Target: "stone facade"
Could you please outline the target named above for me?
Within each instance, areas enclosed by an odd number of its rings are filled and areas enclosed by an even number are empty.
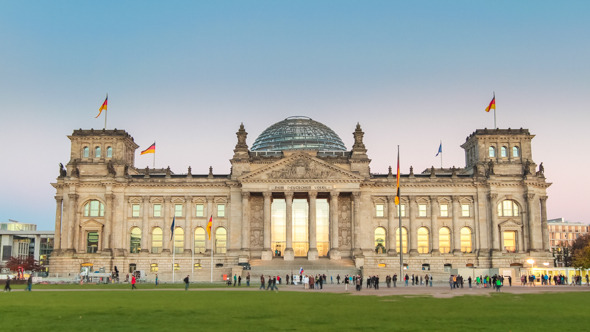
[[[53,185],[56,189],[56,218],[55,249],[51,261],[50,273],[75,275],[83,262],[112,271],[116,265],[122,273],[136,269],[159,275],[161,280],[170,280],[174,255],[178,276],[192,274],[196,280],[209,280],[213,263],[213,280],[220,280],[223,274],[230,274],[237,264],[256,261],[258,266],[272,260],[292,260],[303,257],[308,260],[328,259],[348,265],[352,262],[368,274],[392,274],[400,271],[399,223],[405,232],[403,262],[409,271],[419,271],[427,268],[434,273],[441,273],[451,268],[501,268],[523,266],[528,258],[550,260],[547,226],[546,191],[548,187],[542,166],[537,167],[532,158],[531,141],[534,136],[525,129],[476,130],[463,143],[467,165],[463,168],[428,169],[418,174],[400,174],[400,205],[395,205],[396,175],[391,171],[386,175],[372,174],[360,124],[354,131],[354,145],[350,151],[329,152],[303,149],[274,152],[251,152],[246,142],[247,134],[243,125],[238,129],[231,174],[192,174],[191,170],[177,175],[169,169],[138,169],[134,167],[135,144],[132,137],[123,130],[76,130],[69,137],[72,143],[70,160]],[[328,202],[328,250],[316,239],[318,202]],[[306,221],[307,235],[305,243],[294,241],[296,217]],[[285,221],[281,251],[272,234],[282,217]],[[273,214],[273,201],[285,202],[281,217]],[[299,216],[295,201],[307,203],[307,215]],[[211,239],[204,233],[211,218],[212,222]],[[176,229],[172,241],[171,226],[173,217]]]

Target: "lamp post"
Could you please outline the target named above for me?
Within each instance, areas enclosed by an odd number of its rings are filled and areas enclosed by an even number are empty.
[[[527,263],[531,264],[531,272],[533,275],[534,276],[534,262],[535,264],[534,258],[533,260],[532,258],[527,260]],[[533,277],[533,286],[535,285],[534,282],[535,282],[535,278]]]

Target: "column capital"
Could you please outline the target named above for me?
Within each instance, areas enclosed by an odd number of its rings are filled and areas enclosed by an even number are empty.
[[[390,203],[394,203],[395,201],[395,199],[396,195],[388,195],[387,197],[387,201]]]
[[[330,197],[333,198],[338,198],[340,193],[339,191],[331,191],[330,193]]]
[[[309,198],[316,198],[318,193],[316,192],[318,191],[309,191],[308,194]]]
[[[548,198],[548,196],[540,196],[540,199],[542,203],[545,203]]]
[[[113,200],[115,196],[114,194],[106,194],[105,197],[107,200],[107,201],[109,200]]]
[[[68,196],[69,199],[72,200],[77,200],[79,197],[79,195],[74,193],[69,193]]]
[[[251,193],[246,191],[241,193],[242,194],[242,198],[245,199],[249,199],[249,198],[251,194]]]
[[[270,199],[272,196],[272,192],[268,191],[264,192],[263,193],[263,197],[266,199]]]
[[[496,193],[489,193],[488,195],[488,199],[491,201],[495,200],[496,198],[497,200],[498,194]]]
[[[294,192],[288,191],[284,193],[286,199],[288,200],[292,200],[294,196]]]
[[[63,196],[59,195],[57,195],[54,197],[57,202],[61,202],[63,200]]]
[[[164,195],[163,200],[165,203],[170,203],[171,201],[171,196],[165,196]]]
[[[355,200],[359,199],[361,195],[360,191],[356,191],[352,192],[352,195],[354,199]]]
[[[150,196],[143,196],[142,199],[143,197],[143,202],[146,203],[148,203],[150,199]],[[106,194],[105,196],[107,196]]]
[[[452,201],[453,203],[458,202],[460,198],[461,197],[457,195],[453,195],[452,197],[451,195]]]
[[[526,198],[530,201],[534,199],[536,195],[537,194],[532,193],[528,193],[527,195],[526,193]]]
[[[190,203],[192,200],[192,196],[188,195],[186,196],[185,197],[185,202],[186,202]]]
[[[214,196],[209,196],[211,195],[207,196],[206,195],[206,200],[208,203],[213,202],[214,198]]]

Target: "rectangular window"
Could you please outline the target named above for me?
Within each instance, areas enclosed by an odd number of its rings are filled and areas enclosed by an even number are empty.
[[[150,266],[150,272],[158,272],[158,264],[156,263],[152,263]]]
[[[426,217],[427,215],[427,205],[425,204],[418,204],[418,216],[421,217]]]
[[[446,204],[441,204],[440,207],[440,216],[443,217],[447,217],[449,216],[448,209],[448,205]]]
[[[136,218],[140,216],[140,205],[138,204],[132,204],[132,217]]]
[[[384,217],[384,204],[376,204],[376,217]]]
[[[400,204],[399,209],[399,213],[401,217],[406,217],[406,208],[405,204]]]
[[[515,252],[516,250],[516,232],[512,231],[504,231],[504,247],[507,252]]]
[[[470,205],[468,204],[462,204],[461,207],[461,216],[464,217],[470,217]]]
[[[198,217],[204,217],[204,205],[202,204],[196,204],[196,211],[195,216]]]
[[[217,207],[217,217],[225,217],[225,204],[218,204]]]
[[[182,217],[183,215],[183,205],[181,204],[176,204],[174,205],[175,217]]]
[[[153,217],[161,217],[161,204],[154,204],[153,207]]]

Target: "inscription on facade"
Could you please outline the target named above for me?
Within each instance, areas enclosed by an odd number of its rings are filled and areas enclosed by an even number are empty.
[[[331,186],[327,186],[323,185],[319,186],[311,185],[294,185],[292,186],[271,186],[270,190],[273,191],[328,191],[332,189],[334,188]]]

